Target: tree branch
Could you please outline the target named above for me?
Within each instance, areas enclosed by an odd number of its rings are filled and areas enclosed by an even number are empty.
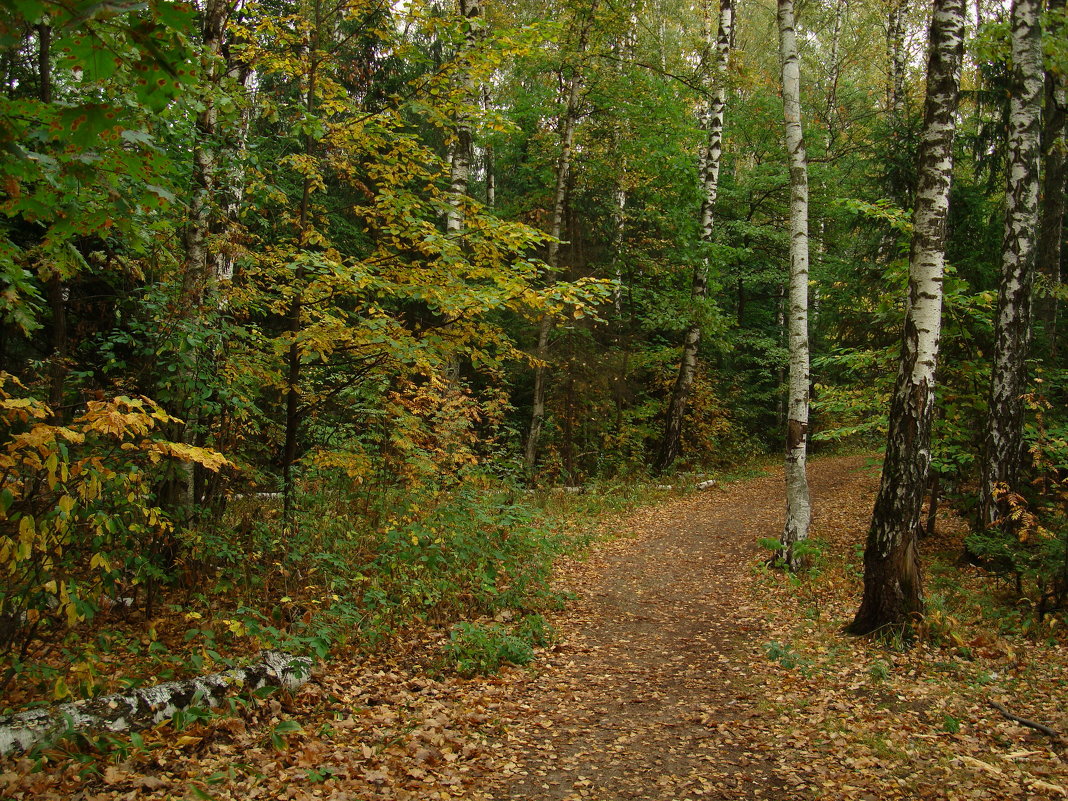
[[[1032,728],[1054,739],[1060,739],[1061,735],[1058,731],[1044,724],[1029,720],[1015,715],[1010,712],[1003,706],[991,700],[987,704],[998,711],[1006,718],[1027,727]]]

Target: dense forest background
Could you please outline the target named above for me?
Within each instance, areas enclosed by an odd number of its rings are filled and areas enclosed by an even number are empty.
[[[529,607],[550,538],[519,499],[523,486],[579,485],[725,467],[783,448],[786,420],[789,165],[783,139],[775,7],[742,0],[733,25],[715,226],[706,240],[700,215],[709,100],[715,90],[714,49],[718,9],[680,0],[463,1],[297,0],[167,2],[14,0],[0,15],[1,357],[0,636],[4,686],[46,687],[57,698],[107,684],[93,661],[136,640],[74,647],[66,634],[121,604],[153,618],[163,600],[181,600],[201,662],[229,659],[220,642],[297,636],[320,653],[355,630],[372,638],[404,614],[433,621],[472,611]],[[900,348],[930,10],[913,0],[809,0],[798,5],[801,88],[810,193],[811,438],[815,446],[881,447]],[[945,495],[975,516],[1002,253],[1011,59],[1007,7],[979,0],[969,10],[951,196],[930,504]],[[1043,230],[1056,231],[1039,249],[1026,399],[1027,466],[1011,503],[1014,525],[978,532],[969,547],[1050,610],[1063,605],[1068,588],[1064,482],[1068,464],[1068,363],[1058,305],[1063,301],[1064,91],[1068,62],[1063,1],[1043,12],[1045,197]],[[676,459],[659,457],[685,334],[696,325],[702,333]],[[699,270],[707,270],[707,291],[693,291]],[[221,623],[197,623],[210,606]]]

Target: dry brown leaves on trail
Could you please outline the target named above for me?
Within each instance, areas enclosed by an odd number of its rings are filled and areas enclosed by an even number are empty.
[[[176,733],[165,727],[146,736],[147,749],[88,771],[65,758],[34,772],[29,760],[3,762],[0,797],[18,799],[252,798],[544,800],[611,799],[1008,799],[1068,797],[1064,750],[1040,734],[1003,719],[985,704],[990,699],[1063,730],[1068,728],[1068,669],[1064,649],[979,633],[963,621],[942,647],[926,643],[901,653],[839,635],[859,596],[856,545],[862,543],[877,476],[864,457],[815,460],[809,468],[816,508],[816,535],[830,543],[821,573],[799,581],[760,568],[759,537],[776,537],[782,520],[782,471],[646,508],[612,527],[620,536],[596,549],[587,560],[562,563],[557,582],[579,598],[552,622],[561,636],[557,645],[540,653],[534,670],[509,669],[493,678],[433,680],[425,671],[442,635],[428,634],[385,656],[337,658],[293,698],[262,702],[246,712]],[[269,734],[291,719],[300,725],[279,751]],[[952,548],[960,532],[947,515],[938,547]]]

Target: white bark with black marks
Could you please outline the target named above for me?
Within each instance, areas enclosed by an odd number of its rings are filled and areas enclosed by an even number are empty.
[[[917,157],[918,183],[914,213],[907,304],[900,359],[891,408],[883,472],[865,548],[864,597],[849,630],[857,635],[905,625],[924,608],[916,539],[931,459],[930,444],[935,396],[935,378],[941,326],[945,240],[952,169],[953,143],[963,49],[965,8],[964,0],[935,0],[931,24],[924,125]]]
[[[887,102],[887,111],[895,123],[900,123],[903,119],[905,107],[905,74],[906,64],[905,39],[908,4],[908,0],[890,0],[888,14],[887,39],[887,84],[886,88]]]
[[[474,153],[474,128],[469,109],[480,101],[479,92],[470,65],[463,65],[460,81],[461,109],[457,115],[455,137],[450,148],[450,193],[446,218],[446,230],[450,233],[460,233],[464,224],[464,203],[468,193]],[[483,27],[481,0],[459,0],[459,12],[466,22],[465,40],[460,60],[461,64],[476,51]]]
[[[988,422],[983,463],[980,508],[984,526],[992,523],[1001,515],[994,488],[1001,484],[1014,491],[1018,485],[1024,457],[1024,396],[1027,386],[1027,359],[1031,335],[1032,295],[1036,261],[1036,235],[1038,224],[1040,126],[1043,83],[1039,0],[1014,0],[1012,11],[1012,38],[1013,72],[1011,85],[1006,175],[1006,210],[992,372],[988,409]]]
[[[811,518],[811,506],[806,473],[809,391],[808,288],[809,264],[808,217],[808,169],[801,117],[799,60],[797,48],[793,0],[778,0],[778,12],[785,136],[791,186],[789,235],[790,265],[787,315],[789,364],[785,469],[786,475],[786,518],[778,556],[791,570],[798,565],[794,551],[796,543],[807,539]]]
[[[701,242],[707,244],[712,241],[715,205],[717,199],[722,153],[724,123],[727,103],[728,72],[734,17],[733,0],[721,0],[720,5],[712,74],[712,87],[709,105],[704,117],[706,122],[706,141],[699,158],[699,179],[701,183],[700,234]],[[655,468],[659,472],[667,470],[680,454],[683,422],[695,378],[702,332],[699,319],[689,325],[684,335],[682,354],[665,417],[665,427]],[[707,259],[701,257],[694,269],[691,287],[691,298],[697,306],[707,297],[709,265]]]
[[[276,651],[261,651],[258,662],[248,666],[183,681],[175,681],[111,696],[106,696],[0,717],[0,755],[28,750],[41,743],[49,742],[69,732],[106,731],[115,733],[145,729],[174,716],[179,710],[194,706],[217,707],[229,696],[268,687],[297,689],[311,677],[311,659]]]

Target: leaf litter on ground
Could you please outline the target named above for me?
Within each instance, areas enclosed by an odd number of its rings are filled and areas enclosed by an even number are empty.
[[[1065,744],[1002,716],[989,702],[1063,732],[1068,730],[1068,657],[1062,628],[1026,638],[1001,625],[986,604],[992,581],[977,570],[953,565],[967,526],[943,508],[937,537],[922,542],[929,587],[942,594],[918,643],[900,648],[841,635],[860,597],[860,553],[878,477],[869,457],[814,459],[810,469],[816,511],[813,535],[824,543],[811,572],[796,578],[767,568],[757,541],[779,535],[782,471],[721,486],[711,492],[667,498],[605,524],[605,539],[585,557],[561,560],[555,582],[578,599],[551,619],[558,640],[538,652],[532,669],[506,667],[494,676],[465,678],[441,673],[434,663],[447,636],[439,630],[411,630],[379,653],[338,656],[318,668],[313,681],[295,693],[256,700],[234,714],[212,716],[177,732],[164,724],[131,740],[103,743],[104,752],[70,747],[2,762],[0,797],[14,799],[412,799],[699,799],[704,798],[851,799],[1003,799],[1068,797]]]

